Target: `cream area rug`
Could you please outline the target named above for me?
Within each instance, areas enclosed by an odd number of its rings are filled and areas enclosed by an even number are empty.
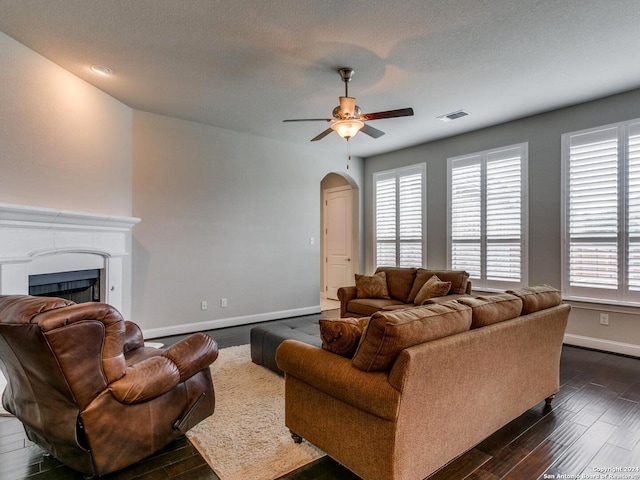
[[[297,445],[292,439],[284,421],[284,379],[267,369],[251,362],[249,345],[220,349],[218,358],[211,367],[216,399],[215,413],[187,432],[187,436],[221,480],[273,480],[324,455],[321,451],[305,441]]]

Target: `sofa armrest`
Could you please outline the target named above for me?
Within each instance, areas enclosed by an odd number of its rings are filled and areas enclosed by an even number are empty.
[[[278,348],[276,352],[276,361],[278,365],[285,373],[285,377],[292,376],[331,396],[351,405],[385,419],[394,420],[397,415],[401,392],[395,389],[388,383],[388,372],[365,372],[353,367],[350,359],[340,356],[317,347],[294,340],[289,339],[284,341]]]
[[[167,349],[163,352],[162,356],[172,361],[178,368],[180,375],[180,382],[184,381],[203,369],[206,368],[216,360],[218,356],[218,346],[216,341],[209,335],[202,333],[196,333],[178,342]]]
[[[465,293],[468,295],[471,295],[472,289],[472,283],[469,279],[467,282]]]
[[[338,299],[340,300],[340,315],[343,319],[346,315],[348,302],[356,298],[356,286],[347,286],[345,287],[340,287],[337,292]]]

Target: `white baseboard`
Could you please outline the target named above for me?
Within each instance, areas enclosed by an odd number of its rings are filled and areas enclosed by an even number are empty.
[[[317,314],[321,312],[321,307],[319,305],[309,307],[273,312],[267,312],[259,314],[211,320],[210,321],[193,323],[143,330],[143,337],[146,339],[151,339],[168,336],[177,335],[233,326],[243,325],[260,322],[306,315]]]
[[[640,357],[640,345],[631,344],[602,339],[571,334],[564,334],[564,341],[565,344],[583,347],[615,353]]]

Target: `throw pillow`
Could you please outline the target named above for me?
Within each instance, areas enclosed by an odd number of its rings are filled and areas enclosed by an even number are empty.
[[[422,305],[427,300],[431,298],[447,295],[451,287],[451,282],[443,282],[434,274],[422,287],[417,294],[413,302],[417,305]]]
[[[452,301],[445,304],[435,304],[390,312],[380,311],[371,316],[352,361],[354,367],[366,371],[384,371],[389,369],[402,350],[411,346],[441,338],[469,330],[471,324],[472,312],[470,307]]]
[[[390,299],[387,287],[386,274],[383,272],[379,272],[372,276],[368,276],[356,274],[355,275],[356,290],[357,298],[373,298]]]
[[[465,294],[467,289],[469,275],[466,271],[460,270],[436,270],[419,268],[416,274],[415,280],[411,289],[407,302],[411,303],[415,303],[415,298],[420,289],[428,279],[435,275],[442,281],[451,281],[451,286],[449,294]]]
[[[357,348],[364,330],[369,320],[369,316],[359,318],[320,319],[319,323],[323,349],[348,358],[352,358]]]

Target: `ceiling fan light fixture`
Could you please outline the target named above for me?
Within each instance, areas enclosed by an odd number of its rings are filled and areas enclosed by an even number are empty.
[[[333,130],[340,136],[348,140],[357,134],[364,126],[364,122],[356,119],[347,119],[345,120],[339,120],[332,123],[330,127]]]
[[[355,101],[357,100],[353,97],[346,97],[342,96],[339,97],[340,103],[340,107],[339,109],[343,118],[353,118],[357,115],[355,113],[356,107]]]

